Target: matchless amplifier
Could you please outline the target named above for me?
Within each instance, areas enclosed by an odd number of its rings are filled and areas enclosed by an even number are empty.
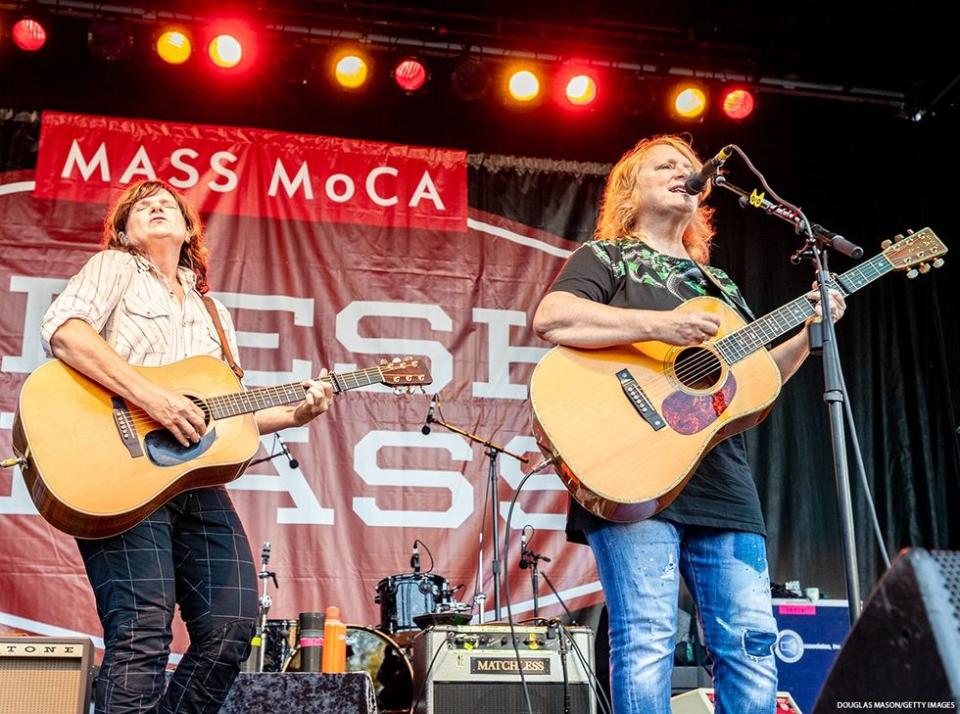
[[[571,714],[596,714],[596,700],[591,682],[593,667],[593,632],[587,627],[560,628],[516,626],[512,636],[509,626],[498,624],[471,626],[437,626],[416,639],[414,660],[415,680],[414,691],[419,693],[415,714],[502,714],[527,711],[514,644],[515,637],[534,714],[553,714],[563,711],[565,690],[569,696]]]

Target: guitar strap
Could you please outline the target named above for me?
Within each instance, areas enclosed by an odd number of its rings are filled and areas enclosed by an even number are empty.
[[[221,347],[225,358],[229,366],[238,379],[242,380],[244,373],[243,369],[236,362],[234,358],[220,320],[219,314],[213,299],[206,295],[201,295],[202,299],[217,332]]]
[[[724,290],[723,286],[719,280],[712,272],[709,266],[700,263],[695,261],[695,263],[702,273],[714,287],[721,298],[722,299],[736,309],[751,322],[756,320],[754,315],[744,300],[738,295],[732,295]]]

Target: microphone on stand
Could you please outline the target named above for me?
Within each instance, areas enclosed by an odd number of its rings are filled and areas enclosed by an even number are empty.
[[[271,542],[264,542],[261,553],[261,560],[262,568],[266,570],[267,564],[268,565],[271,553]]]
[[[433,416],[437,398],[436,394],[431,397],[431,398],[427,414],[423,425],[421,429],[422,434],[427,435],[431,433],[431,427],[429,426],[434,420]]]
[[[732,146],[726,146],[716,155],[703,164],[702,168],[697,172],[689,175],[684,184],[684,189],[688,194],[697,195],[704,191],[708,183],[718,172],[720,168],[724,163],[732,154]]]
[[[276,438],[281,450],[288,460],[288,464],[291,469],[297,469],[299,465],[298,460],[292,456],[288,449],[287,444],[282,439],[278,432]]]
[[[521,532],[520,561],[518,566],[522,569],[528,569],[527,548],[527,539],[525,530],[524,528]]]
[[[415,541],[413,545],[411,558],[410,559],[410,566],[413,570],[414,573],[420,573],[421,567],[419,550],[417,541]]]

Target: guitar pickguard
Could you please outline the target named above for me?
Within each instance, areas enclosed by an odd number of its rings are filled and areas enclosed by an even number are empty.
[[[186,448],[176,440],[170,432],[164,429],[155,430],[147,434],[144,440],[148,457],[155,465],[163,467],[176,466],[191,460],[207,451],[216,439],[216,428],[214,427],[206,432],[199,442]]]
[[[661,412],[665,420],[675,432],[685,435],[692,435],[709,427],[728,407],[736,392],[737,386],[736,380],[731,370],[726,381],[721,389],[711,394],[698,395],[677,391],[666,398],[662,404]]]

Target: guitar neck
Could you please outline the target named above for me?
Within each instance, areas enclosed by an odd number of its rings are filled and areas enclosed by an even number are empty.
[[[307,390],[300,381],[275,386],[259,388],[211,397],[205,400],[213,419],[220,419],[257,411],[273,407],[296,403],[304,399]],[[384,379],[384,372],[379,366],[341,374],[331,373],[321,379],[331,384],[335,393],[341,392],[381,383]]]
[[[804,322],[815,315],[814,306],[806,297],[802,296],[716,341],[715,345],[724,359],[730,364],[736,363]],[[867,285],[894,268],[882,253],[830,281],[829,287],[837,290],[845,297]]]

